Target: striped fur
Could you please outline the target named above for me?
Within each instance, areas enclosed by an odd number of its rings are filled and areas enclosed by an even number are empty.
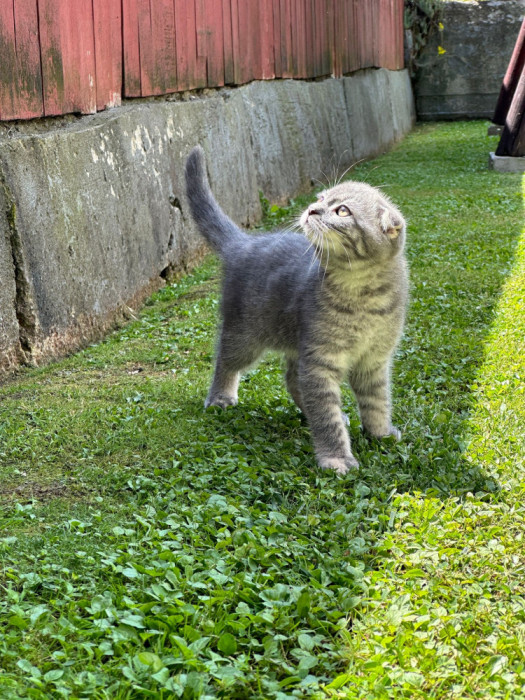
[[[190,153],[186,166],[187,195],[193,217],[201,233],[223,260],[222,322],[217,347],[215,373],[205,404],[223,406],[236,404],[240,374],[267,349],[281,350],[287,359],[286,383],[292,397],[305,414],[311,429],[319,466],[343,474],[358,464],[351,450],[346,418],[341,410],[340,384],[347,378],[355,395],[364,429],[375,436],[401,435],[391,422],[391,401],[390,380],[392,356],[402,333],[408,292],[408,272],[403,252],[405,240],[405,222],[399,210],[378,190],[364,183],[344,182],[324,192],[302,215],[299,222],[303,233],[245,234],[224,214],[214,199],[207,182],[203,150],[199,146]]]

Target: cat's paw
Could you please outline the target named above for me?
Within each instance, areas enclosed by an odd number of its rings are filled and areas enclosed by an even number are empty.
[[[402,434],[400,430],[394,426],[390,425],[387,430],[377,431],[365,430],[371,437],[379,439],[387,439],[392,438],[397,442],[401,440]]]
[[[205,408],[212,406],[217,406],[224,409],[228,406],[232,406],[236,405],[238,401],[237,397],[220,393],[216,393],[218,394],[211,395],[206,398],[205,404]]]
[[[343,475],[354,469],[358,469],[359,464],[353,455],[346,457],[318,457],[319,466],[323,469],[332,470],[339,474]]]
[[[396,427],[391,425],[388,432],[384,435],[382,437],[391,438],[389,437],[394,438],[397,443],[401,440],[402,434],[400,430]]]

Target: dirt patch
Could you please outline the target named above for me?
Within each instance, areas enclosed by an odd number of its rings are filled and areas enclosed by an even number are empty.
[[[13,502],[25,502],[35,500],[42,502],[46,502],[58,498],[67,497],[73,494],[78,495],[82,492],[82,488],[72,479],[67,481],[56,481],[45,484],[29,480],[20,484],[2,485],[0,488],[0,502],[6,503]]]

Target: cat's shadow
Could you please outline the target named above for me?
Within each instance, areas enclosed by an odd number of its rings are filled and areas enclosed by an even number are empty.
[[[373,491],[384,492],[387,487],[400,493],[410,492],[424,493],[447,500],[450,496],[461,497],[468,493],[486,492],[493,493],[500,491],[499,484],[478,465],[474,464],[467,456],[465,447],[459,437],[462,433],[457,424],[442,424],[439,431],[432,431],[425,423],[424,410],[420,422],[414,419],[399,424],[404,437],[397,443],[394,438],[377,439],[363,432],[349,389],[344,396],[343,409],[350,419],[348,428],[354,453],[360,464],[359,468],[345,476],[322,471],[323,477],[336,479],[341,488],[354,489],[356,481],[364,483]],[[321,471],[315,461],[309,428],[304,416],[285,392],[280,397],[276,392],[271,400],[261,400],[253,390],[244,391],[241,383],[239,403],[226,409],[216,407],[202,408],[202,419],[210,436],[215,436],[217,441],[244,446],[255,463],[258,454],[271,452],[276,463],[282,462],[288,469],[299,470],[308,477],[316,478]],[[467,411],[464,423],[469,422]]]

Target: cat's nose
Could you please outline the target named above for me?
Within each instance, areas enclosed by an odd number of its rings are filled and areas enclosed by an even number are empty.
[[[308,216],[312,215],[316,215],[320,216],[323,212],[321,207],[317,204],[312,204],[308,209]]]

